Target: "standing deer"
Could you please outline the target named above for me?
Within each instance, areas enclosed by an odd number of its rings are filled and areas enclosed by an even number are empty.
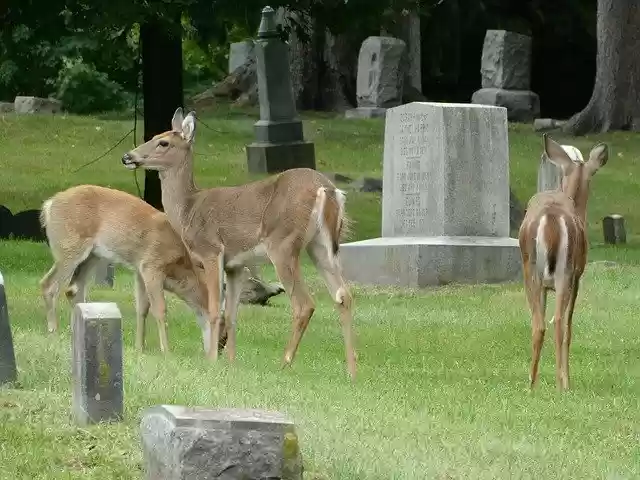
[[[524,284],[528,303],[532,313],[532,357],[530,371],[530,389],[534,388],[537,379],[540,356],[545,333],[545,321],[547,292],[552,289],[556,295],[556,304],[554,317],[555,333],[556,379],[557,387],[561,390],[569,389],[569,350],[571,339],[572,318],[580,281],[586,265],[588,245],[586,226],[586,211],[591,177],[608,161],[608,147],[601,143],[593,147],[586,162],[581,161],[582,155],[569,151],[544,134],[544,153],[548,159],[562,170],[563,177],[560,190],[536,193],[528,202],[526,214],[519,231],[519,242],[523,265]]]
[[[87,279],[101,258],[126,266],[135,271],[135,290],[137,319],[136,348],[143,350],[145,342],[145,320],[150,309],[157,322],[161,352],[166,353],[169,349],[166,329],[164,289],[174,293],[189,305],[198,318],[202,331],[205,352],[209,349],[207,327],[208,297],[202,269],[194,265],[186,248],[164,214],[139,198],[121,191],[93,185],[81,185],[59,192],[44,202],[40,216],[41,223],[45,230],[55,263],[40,282],[42,293],[47,310],[48,331],[57,331],[58,321],[55,311],[55,303],[61,287],[67,286],[65,294],[72,304],[85,301]],[[225,346],[223,338],[218,348]]]
[[[223,321],[227,331],[227,352],[230,363],[236,359],[236,316],[244,268],[267,259],[271,262],[291,301],[293,320],[292,333],[284,354],[282,367],[290,366],[315,308],[300,271],[299,258],[303,249],[307,251],[317,269],[321,273],[339,312],[344,340],[346,360],[349,374],[353,380],[357,371],[352,329],[352,297],[342,277],[339,255],[340,239],[346,228],[345,194],[321,174],[311,169],[291,169],[265,179],[239,186],[202,189],[196,187],[193,176],[193,146],[196,123],[194,111],[184,117],[182,108],[177,108],[172,119],[172,130],[159,134],[123,156],[122,162],[128,169],[139,168],[159,171],[163,207],[174,229],[179,233],[193,257],[203,264],[207,283],[211,342],[217,343]],[[219,308],[222,295],[222,280],[225,273],[228,282],[225,296],[226,318],[222,319]],[[215,361],[218,357],[218,350],[209,349],[209,358]]]

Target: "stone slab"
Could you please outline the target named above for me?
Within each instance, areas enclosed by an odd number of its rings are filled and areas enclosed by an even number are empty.
[[[249,173],[277,173],[292,168],[316,168],[314,144],[312,142],[303,141],[287,143],[275,144],[254,142],[246,146],[247,159],[248,169]]]
[[[301,480],[303,471],[302,460],[294,424],[287,416],[281,413],[254,409],[214,409],[195,407],[161,405],[148,409],[143,415],[140,426],[146,480],[267,479]]]
[[[477,104],[506,107],[509,121],[514,122],[531,122],[540,115],[540,104],[539,97],[536,93],[526,90],[507,90],[496,88],[483,88],[473,93],[471,102]]]
[[[0,102],[0,113],[14,113],[15,111],[15,107],[13,102]]]
[[[358,107],[353,109],[349,109],[345,111],[345,118],[350,119],[357,119],[380,118],[384,118],[387,108],[377,107]]]
[[[15,113],[20,114],[48,113],[50,114],[59,113],[62,108],[62,104],[59,100],[51,98],[42,98],[30,96],[16,96],[14,100],[14,107]]]
[[[404,72],[402,65],[406,49],[405,41],[396,38],[385,36],[370,36],[363,41],[358,57],[356,87],[357,107],[392,107],[400,105],[402,98],[404,82]]]
[[[487,30],[484,40],[481,61],[482,88],[497,88],[517,90],[528,90],[530,86],[532,49],[531,48],[531,37],[518,33],[501,30]]]
[[[521,257],[517,239],[505,237],[422,237],[378,238],[343,244],[341,246],[341,259],[344,277],[349,281],[370,285],[419,288],[457,283],[467,284],[490,283],[500,283],[520,280],[521,273]]]
[[[75,305],[72,318],[72,411],[74,419],[78,425],[87,425],[104,421],[118,421],[122,419],[123,407],[123,375],[122,358],[123,352],[121,322],[121,313],[115,303],[94,302],[96,303],[79,303]]]
[[[230,43],[230,46],[228,62],[228,73],[230,74],[235,71],[235,69],[245,64],[251,58],[255,59],[254,44],[252,40],[248,39],[243,41]]]
[[[0,271],[0,385],[15,382],[17,378],[17,373],[15,355],[12,335],[9,318],[8,305],[5,289],[4,278]]]
[[[602,222],[604,241],[604,243],[613,245],[626,243],[626,231],[624,219],[620,214],[613,214],[604,217]]]
[[[382,237],[423,236],[486,236],[509,237],[509,176],[507,117],[505,108],[468,104],[425,102],[414,102],[387,110],[385,122],[382,213]]]

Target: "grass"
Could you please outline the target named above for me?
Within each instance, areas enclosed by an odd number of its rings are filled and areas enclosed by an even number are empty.
[[[308,281],[318,305],[292,369],[278,369],[290,326],[288,301],[283,295],[274,298],[270,307],[242,306],[239,316],[237,365],[209,364],[202,358],[199,332],[186,306],[169,295],[168,315],[172,353],[167,359],[159,355],[155,327],[150,321],[148,352],[139,356],[133,348],[134,316],[131,274],[118,268],[115,289],[91,288],[90,299],[117,302],[123,314],[125,349],[125,422],[78,429],[70,420],[70,362],[69,307],[60,300],[61,332],[48,336],[36,283],[51,264],[47,245],[12,241],[0,242],[0,268],[5,278],[19,371],[20,389],[0,388],[0,479],[142,478],[138,423],[145,408],[161,403],[277,409],[290,414],[297,424],[308,479],[519,478],[638,478],[640,474],[640,360],[637,286],[640,274],[635,197],[640,167],[633,153],[640,147],[640,137],[621,133],[588,138],[559,140],[586,149],[599,140],[610,141],[612,158],[594,179],[589,210],[590,260],[612,260],[617,263],[592,263],[585,274],[576,309],[571,357],[572,390],[562,395],[556,393],[551,329],[543,352],[540,384],[534,393],[527,391],[530,327],[521,285],[453,286],[421,290],[354,287],[359,373],[354,386],[347,380],[338,317],[318,277],[305,262]],[[75,173],[74,169],[103,153],[131,128],[131,121],[84,117],[6,116],[0,119],[1,160],[0,201],[14,211],[38,207],[48,194],[78,183],[97,183],[136,193],[135,181],[119,160],[127,142],[96,163]],[[354,175],[381,175],[383,125],[379,120],[347,121],[323,115],[304,116],[306,137],[315,141],[318,169]],[[205,116],[197,136],[197,179],[200,186],[247,182],[243,146],[251,141],[253,117],[225,109],[214,116]],[[511,185],[523,203],[533,193],[541,140],[526,126],[510,126]],[[380,196],[349,192],[348,208],[355,221],[354,240],[380,235]],[[602,245],[600,220],[606,213],[621,213],[626,217],[629,244],[623,248]],[[264,276],[274,278],[271,267]]]

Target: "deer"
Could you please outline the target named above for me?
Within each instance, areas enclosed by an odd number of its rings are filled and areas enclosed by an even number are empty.
[[[563,171],[561,185],[557,190],[539,192],[529,199],[525,216],[519,230],[518,236],[523,268],[524,286],[529,307],[531,311],[532,343],[532,354],[529,379],[530,389],[534,389],[537,380],[540,356],[545,334],[545,320],[547,293],[554,290],[556,298],[555,312],[551,322],[555,325],[556,386],[561,392],[569,389],[569,352],[571,340],[573,314],[580,284],[586,265],[588,246],[586,226],[586,212],[591,179],[599,169],[608,162],[608,146],[600,142],[592,148],[586,162],[575,147],[558,145],[549,135],[543,134],[543,155]]]
[[[280,368],[291,367],[302,337],[315,310],[315,304],[301,275],[300,257],[304,249],[320,273],[338,311],[341,323],[348,373],[353,381],[357,372],[352,323],[352,296],[343,278],[339,254],[340,240],[347,235],[349,220],[345,210],[346,194],[319,172],[306,168],[294,168],[246,184],[202,189],[196,186],[193,173],[193,153],[196,124],[195,111],[190,111],[185,117],[182,108],[178,106],[171,121],[171,130],[161,133],[123,155],[122,162],[127,169],[141,169],[159,171],[163,207],[173,228],[178,232],[193,257],[203,265],[208,293],[208,319],[212,345],[217,341],[224,324],[227,336],[227,356],[230,364],[235,362],[237,309],[244,267],[271,262],[290,302],[292,313],[292,329]],[[220,313],[220,304],[223,294],[221,286],[226,275],[224,298],[226,308],[224,320]],[[212,361],[217,361],[219,351],[210,348],[208,357]]]
[[[164,289],[175,294],[193,310],[200,325],[205,353],[209,350],[207,327],[208,297],[202,268],[194,263],[179,235],[173,230],[165,214],[139,198],[123,191],[94,185],[78,185],[57,193],[42,203],[40,222],[45,231],[54,264],[39,282],[46,309],[48,332],[55,332],[59,326],[54,306],[61,289],[66,286],[65,295],[72,305],[86,301],[87,279],[102,258],[129,268],[135,272],[135,299],[137,323],[135,345],[142,352],[145,345],[145,322],[150,309],[156,320],[161,353],[169,352],[165,315],[166,307]],[[225,339],[221,338],[218,349],[224,348]]]

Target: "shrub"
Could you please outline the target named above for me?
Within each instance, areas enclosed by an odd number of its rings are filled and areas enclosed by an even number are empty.
[[[85,63],[82,58],[64,58],[63,63],[56,80],[56,97],[60,100],[67,111],[79,114],[85,114],[121,110],[127,105],[128,95],[120,85],[110,79],[107,74],[96,70],[93,64]]]

